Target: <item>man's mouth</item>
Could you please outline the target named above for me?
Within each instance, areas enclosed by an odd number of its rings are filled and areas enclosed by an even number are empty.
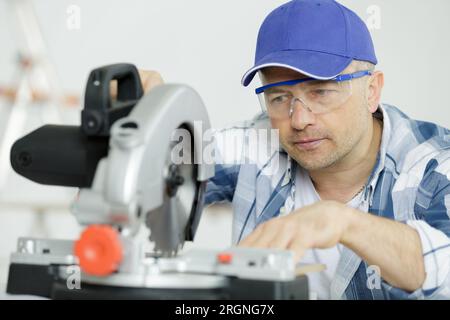
[[[323,142],[327,139],[323,138],[304,138],[306,139],[301,139],[293,142],[293,143],[298,149],[305,150],[312,150],[316,148]]]

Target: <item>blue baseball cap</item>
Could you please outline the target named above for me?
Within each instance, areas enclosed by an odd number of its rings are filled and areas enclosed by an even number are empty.
[[[367,61],[377,65],[377,61],[370,33],[365,23],[352,11],[333,0],[293,0],[277,8],[268,15],[260,27],[257,42],[254,66],[245,73],[242,79],[242,85],[247,86],[252,80],[257,72],[263,68],[273,66],[285,67],[317,79],[324,80],[331,79],[339,74],[354,60]]]

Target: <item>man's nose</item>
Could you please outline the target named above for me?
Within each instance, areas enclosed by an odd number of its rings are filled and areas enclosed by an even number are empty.
[[[306,128],[307,126],[315,123],[315,116],[307,107],[301,100],[297,99],[293,102],[291,109],[291,126],[296,129],[298,130],[302,130]]]

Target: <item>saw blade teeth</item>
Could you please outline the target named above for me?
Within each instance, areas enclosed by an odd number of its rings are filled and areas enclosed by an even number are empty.
[[[174,257],[177,255],[178,251],[177,249],[165,249],[155,246],[153,250],[154,254],[161,257]]]
[[[172,148],[169,148],[166,159],[165,168],[162,173],[165,183],[162,203],[159,207],[147,212],[145,220],[146,225],[150,230],[150,241],[155,244],[154,248],[159,250],[166,256],[172,257],[177,255],[183,247],[186,237],[187,228],[193,208],[197,205],[199,190],[195,165],[191,164],[174,164],[171,156]],[[192,154],[194,149],[189,149]],[[181,184],[176,182],[181,180]],[[176,145],[179,143],[172,142]],[[171,190],[171,192],[166,191]]]

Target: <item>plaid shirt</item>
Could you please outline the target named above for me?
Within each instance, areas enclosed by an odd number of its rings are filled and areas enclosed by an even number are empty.
[[[330,290],[331,298],[337,299],[450,299],[450,130],[431,123],[413,120],[393,106],[382,104],[375,115],[383,119],[383,129],[381,145],[377,160],[364,192],[364,197],[370,214],[388,218],[404,223],[418,231],[422,246],[426,276],[423,286],[414,292],[408,292],[392,286],[380,278],[379,285],[368,285],[371,279],[371,269],[362,259],[349,249],[344,246]],[[215,132],[216,144],[215,152],[216,162],[216,175],[208,181],[205,199],[206,204],[227,201],[232,202],[233,212],[233,243],[237,243],[252,231],[257,225],[282,213],[292,211],[294,202],[295,186],[295,172],[298,165],[286,152],[279,148],[265,156],[256,155],[251,147],[271,143],[263,139],[254,140],[254,135],[249,135],[250,129],[270,128],[270,123],[263,114],[254,119],[241,124],[220,130]]]

